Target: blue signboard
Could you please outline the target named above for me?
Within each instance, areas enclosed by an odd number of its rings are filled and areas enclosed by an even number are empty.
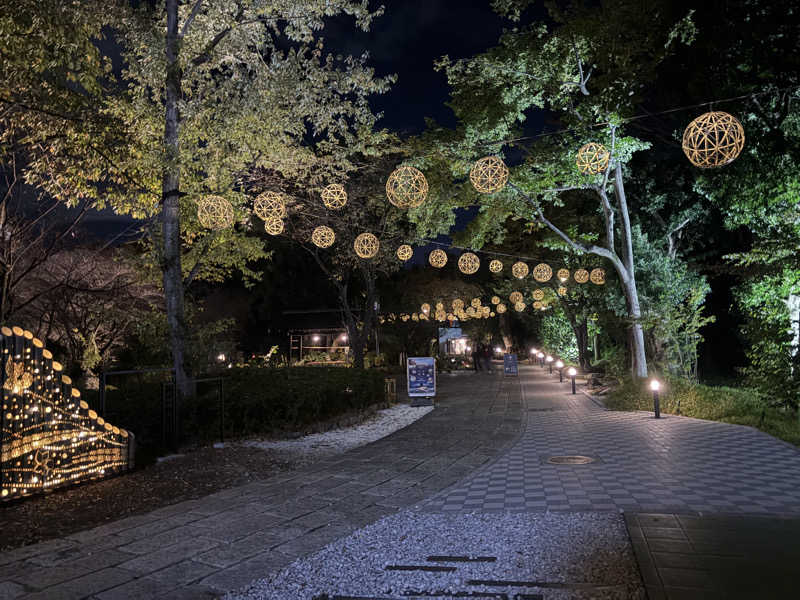
[[[505,353],[504,356],[504,376],[518,376],[518,368],[517,355],[514,353]]]
[[[408,397],[431,397],[435,396],[436,390],[436,371],[435,362],[433,357],[408,357],[407,362]]]

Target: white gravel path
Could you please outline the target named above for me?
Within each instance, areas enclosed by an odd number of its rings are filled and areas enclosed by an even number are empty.
[[[267,450],[279,460],[300,465],[345,452],[353,448],[371,443],[411,424],[431,411],[434,407],[412,407],[406,404],[399,404],[381,410],[364,422],[353,426],[313,434],[290,440],[248,440],[241,444]]]
[[[296,561],[278,573],[256,582],[242,592],[225,596],[230,600],[329,600],[337,595],[391,600],[423,597],[427,599],[463,597],[476,592],[503,594],[509,599],[531,594],[543,594],[546,599],[583,598],[625,599],[645,597],[643,588],[622,516],[617,513],[473,513],[451,514],[417,512],[412,510],[385,518],[327,546],[317,553]],[[496,557],[494,562],[428,561],[431,555],[479,557]],[[451,571],[438,572],[387,570],[390,565],[456,567]],[[541,585],[481,585],[468,580],[485,580],[536,583]]]

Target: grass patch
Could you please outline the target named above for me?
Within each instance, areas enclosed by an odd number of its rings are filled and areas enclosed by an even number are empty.
[[[753,390],[697,384],[683,379],[669,379],[660,393],[660,412],[716,421],[751,426],[800,447],[800,423],[795,412],[771,407]],[[605,398],[605,405],[612,410],[633,410],[653,411],[653,396],[647,385],[647,381],[637,382],[627,380]]]

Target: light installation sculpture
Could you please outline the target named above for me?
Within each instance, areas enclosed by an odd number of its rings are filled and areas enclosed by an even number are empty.
[[[517,261],[512,267],[512,273],[516,278],[521,279],[527,276],[529,272],[529,269],[527,264],[521,261]]]
[[[603,285],[605,282],[605,270],[601,268],[596,268],[591,271],[590,276],[590,281],[597,285]]]
[[[312,231],[311,240],[317,247],[324,248],[330,247],[335,242],[335,232],[330,227],[324,226],[318,226]]]
[[[474,253],[466,252],[459,257],[458,263],[458,267],[461,272],[465,274],[473,274],[477,272],[480,266],[480,259]]]
[[[347,202],[347,194],[345,188],[340,184],[333,183],[325,187],[322,192],[321,195],[325,207],[332,210],[338,210],[344,207]]]
[[[253,212],[260,218],[265,221],[272,219],[283,219],[286,215],[286,202],[282,193],[271,191],[267,191],[262,193],[255,198]]]
[[[589,280],[590,274],[586,269],[579,269],[574,272],[573,277],[577,283],[585,283]]]
[[[503,268],[503,264],[500,260],[494,259],[490,261],[489,266],[489,270],[493,273],[497,273],[501,272]]]
[[[446,265],[448,258],[446,252],[440,249],[434,249],[429,255],[429,262],[433,267],[440,268],[444,267]]]
[[[403,244],[398,247],[396,254],[397,258],[402,261],[406,261],[412,258],[413,254],[413,250],[411,246],[407,244]]]
[[[711,168],[724,166],[734,161],[739,155],[744,147],[745,139],[744,129],[739,121],[731,114],[721,111],[710,111],[696,118],[686,127],[682,140],[682,148],[685,154],[692,164],[701,168]]]
[[[475,162],[469,174],[470,180],[473,186],[478,192],[485,193],[491,193],[502,190],[505,186],[507,182],[509,174],[508,168],[500,158],[495,156],[487,156]]]
[[[366,232],[358,235],[354,241],[354,249],[359,258],[368,259],[375,257],[378,253],[380,245],[377,237],[371,233]]]
[[[73,386],[70,378],[62,373],[63,367],[33,334],[20,328],[1,327],[0,344],[2,348],[2,412],[0,416],[0,500],[10,500],[56,488],[110,476],[130,469],[133,465],[134,439],[132,434],[106,422],[80,398],[80,391]]]
[[[234,210],[229,201],[220,196],[210,195],[202,197],[197,203],[197,216],[200,223],[203,227],[214,230],[218,230],[225,229],[233,225],[235,218]]]
[[[577,155],[576,164],[581,173],[591,175],[603,173],[608,167],[610,158],[610,154],[606,148],[601,144],[593,143],[588,143],[580,148]]]
[[[386,183],[386,193],[390,203],[399,208],[404,209],[419,207],[425,200],[428,192],[428,183],[423,173],[414,167],[406,165],[396,168],[390,175]]]

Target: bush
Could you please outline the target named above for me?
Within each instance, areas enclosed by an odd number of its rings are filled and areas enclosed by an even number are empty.
[[[336,367],[307,367],[275,368],[251,366],[240,366],[223,371],[225,409],[225,438],[235,438],[250,435],[260,435],[301,430],[311,424],[333,418],[350,411],[361,410],[384,401],[384,372]],[[107,386],[106,417],[110,423],[132,431],[136,435],[137,461],[146,462],[158,455],[162,449],[161,378],[152,376],[139,376],[120,382],[119,387]],[[194,444],[206,443],[219,439],[220,413],[216,381],[197,384],[197,396],[180,402],[180,425],[183,443]],[[83,397],[96,409],[100,403],[97,392],[87,392]]]
[[[674,414],[715,421],[752,426],[772,435],[796,445],[800,445],[800,426],[793,412],[775,408],[768,405],[755,390],[701,385],[684,379],[671,377],[667,379],[665,386],[660,393],[660,408],[663,413]],[[605,401],[607,408],[614,410],[653,410],[653,396],[646,381],[635,382],[628,379],[611,393]]]

